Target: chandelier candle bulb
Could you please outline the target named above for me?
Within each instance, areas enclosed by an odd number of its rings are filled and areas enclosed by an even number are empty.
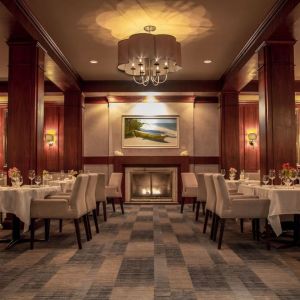
[[[146,86],[151,82],[155,86],[156,86],[166,81],[168,77],[168,73],[176,72],[181,69],[181,45],[176,40],[174,36],[166,34],[156,34],[158,35],[151,34],[156,28],[155,26],[149,25],[144,28],[147,33],[140,33],[131,35],[128,39],[119,41],[118,46],[118,69],[133,77],[135,83]],[[140,68],[136,69],[133,64],[137,64]]]

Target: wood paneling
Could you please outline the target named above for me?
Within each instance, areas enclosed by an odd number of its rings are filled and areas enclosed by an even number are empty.
[[[45,107],[44,130],[44,136],[48,130],[54,130],[56,134],[56,140],[53,146],[49,146],[45,141],[44,143],[45,163],[44,165],[46,170],[51,171],[56,171],[64,169],[63,153],[64,149],[64,105],[57,105],[45,103]]]
[[[163,84],[156,86],[150,85],[145,87],[140,85],[138,85],[131,80],[123,81],[86,81],[82,82],[82,91],[85,92],[149,92],[216,92],[221,90],[222,82],[218,80],[205,80],[201,81],[193,80],[169,80]]]
[[[78,73],[73,68],[59,48],[37,19],[32,13],[27,4],[22,0],[15,1],[7,0],[1,0],[1,1],[18,22],[30,35],[34,39],[40,43],[47,52],[45,63],[45,71],[47,78],[54,82],[61,90],[65,91],[70,88],[80,90],[80,83],[81,79]]]
[[[5,106],[0,106],[0,170],[2,170],[4,169],[4,165],[6,161],[5,158],[5,137],[6,137],[5,133],[5,129],[6,125],[5,120],[7,112],[7,107]]]
[[[251,172],[256,171],[260,169],[259,162],[259,137],[257,140],[254,146],[249,145],[249,142],[246,135],[250,132],[254,132],[259,136],[259,120],[258,103],[252,103],[250,104],[240,104],[239,109],[240,138],[240,168],[246,171]]]
[[[238,92],[222,92],[221,99],[221,144],[220,142],[221,148],[221,167],[227,170],[231,167],[236,168],[239,173],[240,167],[240,160],[239,156],[240,152],[239,145],[239,107]]]
[[[95,157],[84,157],[83,160],[83,164],[98,164],[102,165],[109,164],[114,164],[115,158],[117,159],[115,160],[119,160],[117,157],[113,156],[99,156]],[[219,157],[197,157],[187,156],[190,165],[191,164],[219,164]],[[164,157],[159,157],[154,160],[158,159],[160,162],[163,158],[172,161],[176,160],[177,156],[170,156],[168,159],[168,156],[162,156]],[[132,163],[132,156],[123,156],[122,159],[123,160],[131,161]],[[135,157],[137,161],[139,161],[139,157]],[[154,157],[151,157],[151,161],[153,161]],[[142,161],[146,158],[142,157]],[[182,156],[179,157],[182,158]]]
[[[253,79],[252,72],[256,73],[256,65],[252,64],[252,66],[245,66],[249,62],[257,50],[264,41],[270,38],[273,33],[279,28],[289,15],[299,3],[299,0],[278,0],[274,5],[258,28],[256,30],[248,41],[243,48],[236,57],[229,68],[223,75],[221,79],[224,83],[223,90],[233,90],[240,91],[249,81]]]
[[[296,129],[295,106],[294,83],[294,51],[293,47],[294,41],[284,43],[268,42],[259,52],[259,112],[260,134],[260,166],[261,174],[267,173],[269,169],[280,169],[282,163],[287,162],[294,164],[296,163]]]
[[[39,174],[43,169],[43,135],[44,113],[44,71],[43,67],[44,57],[44,51],[38,46],[36,42],[14,42],[10,41],[9,46],[9,75],[8,96],[9,100],[8,105],[8,137],[7,139],[8,167],[17,166],[24,176],[24,181],[27,182],[27,174],[29,169],[35,169]]]
[[[82,131],[83,109],[83,97],[81,92],[73,91],[65,92],[64,105],[64,169],[67,170],[71,169],[78,170],[82,169],[82,159],[83,137]]]

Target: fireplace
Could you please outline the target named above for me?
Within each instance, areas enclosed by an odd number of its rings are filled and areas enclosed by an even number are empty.
[[[162,168],[158,167],[156,168],[152,167],[150,168],[126,168],[125,173],[125,198],[126,202],[136,202],[159,201],[168,202],[177,201],[177,168]]]

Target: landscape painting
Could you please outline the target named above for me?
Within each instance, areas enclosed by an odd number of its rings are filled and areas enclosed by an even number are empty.
[[[127,117],[123,117],[122,124],[122,147],[125,148],[157,148],[161,147],[166,148],[179,148],[179,116],[165,116],[153,117],[133,116]]]

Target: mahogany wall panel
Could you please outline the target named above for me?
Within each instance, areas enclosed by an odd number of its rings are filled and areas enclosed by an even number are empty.
[[[0,106],[0,170],[4,169],[5,159],[5,125],[6,127],[5,121],[5,117],[7,113],[7,106]]]
[[[240,168],[251,172],[259,170],[260,166],[259,165],[259,137],[257,140],[254,146],[249,145],[249,142],[247,136],[248,132],[254,132],[259,136],[259,118],[258,103],[249,103],[245,104],[240,104],[239,109],[240,138]]]
[[[63,161],[64,139],[64,106],[62,105],[50,104],[46,103],[45,106],[44,132],[45,135],[48,130],[54,130],[56,135],[56,140],[53,146],[49,146],[46,142],[44,143],[45,161],[45,169],[49,171],[56,171],[64,169]]]

